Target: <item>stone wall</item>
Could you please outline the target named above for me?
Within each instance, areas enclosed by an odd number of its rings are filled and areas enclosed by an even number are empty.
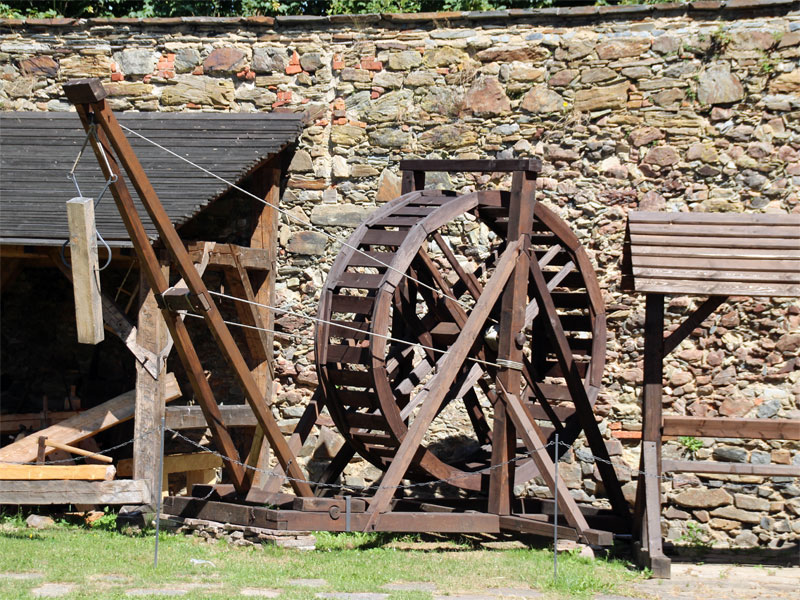
[[[68,111],[60,85],[71,77],[102,77],[115,110],[168,111],[239,111],[304,110],[309,117],[281,204],[294,214],[343,237],[375,206],[399,193],[398,159],[412,157],[440,158],[541,157],[545,165],[538,199],[555,208],[573,226],[595,261],[610,315],[608,367],[598,410],[605,418],[602,427],[623,481],[638,463],[643,299],[619,292],[620,253],[626,214],[631,210],[762,212],[800,212],[797,188],[800,178],[800,11],[792,0],[734,0],[672,5],[434,14],[228,19],[132,19],[73,21],[5,21],[0,27],[0,101],[4,110]],[[795,300],[733,298],[674,352],[665,365],[666,410],[677,414],[798,419],[800,304]],[[666,482],[665,534],[674,540],[782,547],[800,535],[800,486],[796,479],[685,475]],[[311,313],[336,248],[321,234],[286,222],[282,226],[279,296]],[[277,413],[284,428],[293,426],[316,382],[311,344],[283,337],[277,362]],[[703,439],[696,458],[756,463],[800,464],[798,443]],[[599,482],[587,450],[578,443],[562,468],[576,497],[593,501]],[[436,178],[437,184],[460,190],[508,184],[481,174]],[[667,317],[671,328],[696,304],[693,297],[672,298]],[[282,317],[277,327],[311,337],[309,324],[295,317]],[[377,473],[357,466],[347,473],[352,484],[372,479]],[[337,444],[335,436],[323,428],[314,455]],[[664,448],[670,458],[692,453],[688,446],[672,440]]]

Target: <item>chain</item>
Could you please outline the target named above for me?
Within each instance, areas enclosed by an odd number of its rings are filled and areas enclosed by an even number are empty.
[[[318,487],[348,489],[359,491],[389,489],[396,490],[417,488],[450,483],[477,474],[487,473],[510,464],[529,458],[533,451],[524,454],[503,462],[471,472],[458,475],[452,477],[424,482],[393,486],[372,485],[364,488],[342,484],[330,484],[290,477],[282,472],[267,470],[252,466],[209,449],[174,430],[167,428],[166,430],[172,433],[178,438],[204,451],[212,454],[228,462],[239,465],[244,468],[270,476],[280,477],[286,481],[302,483]],[[554,445],[553,441],[545,445],[534,449],[536,451],[546,449]]]
[[[210,449],[185,436],[178,431],[167,427],[165,431],[170,432],[177,438],[204,452],[210,453],[226,461],[244,468],[270,476],[279,477],[288,482],[298,482],[318,487],[342,489],[347,489],[360,492],[387,489],[401,490],[419,488],[445,484],[478,474],[484,474],[511,464],[530,458],[533,453],[555,446],[556,442],[552,441],[542,446],[506,461],[471,472],[465,473],[448,478],[394,486],[371,485],[365,488],[343,484],[330,484],[298,478],[291,477],[280,471],[262,469],[242,462]],[[159,431],[158,427],[146,431],[131,439],[88,456],[77,456],[73,458],[47,461],[48,466],[63,463],[71,463],[78,460],[100,455],[106,455]],[[640,476],[653,478],[668,482],[679,481],[679,477],[649,472],[628,467],[631,476]],[[614,462],[589,453],[591,461],[604,463],[614,467],[619,467]],[[6,464],[31,464],[27,461],[2,461]],[[558,442],[558,446],[568,449],[572,446],[564,442]],[[686,480],[681,480],[681,485],[687,485]]]

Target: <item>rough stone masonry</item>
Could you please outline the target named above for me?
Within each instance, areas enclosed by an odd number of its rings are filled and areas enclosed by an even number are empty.
[[[3,110],[66,111],[61,84],[74,77],[101,77],[116,111],[305,111],[310,118],[293,162],[282,206],[328,232],[345,237],[372,208],[399,194],[398,161],[402,158],[479,158],[542,157],[545,166],[538,197],[569,221],[594,259],[610,316],[608,367],[598,410],[613,458],[631,498],[634,490],[629,471],[638,464],[643,299],[619,292],[620,255],[626,215],[630,210],[760,212],[799,212],[800,162],[800,3],[794,0],[731,0],[662,5],[495,11],[491,13],[228,18],[6,20],[0,23],[0,100]],[[757,300],[732,298],[669,357],[664,373],[667,413],[769,418],[800,418],[800,305],[787,299]],[[797,479],[687,475],[665,482],[664,534],[674,541],[785,548],[800,537],[800,483]],[[337,250],[323,235],[284,221],[280,234],[279,298],[313,314],[326,270]],[[276,411],[287,432],[296,422],[315,384],[311,324],[292,316],[277,319],[280,330],[304,334],[309,343],[278,336]],[[665,444],[666,456],[757,463],[800,464],[798,443],[703,439],[696,452],[675,440]],[[601,491],[592,458],[579,440],[561,468],[575,497],[592,502]],[[341,442],[336,433],[323,427],[302,452],[312,473]],[[463,191],[508,183],[482,174],[436,178],[436,184]],[[368,483],[379,474],[362,461],[345,472],[349,484]],[[673,328],[696,300],[678,296],[670,301],[667,317]],[[456,227],[448,233],[455,247],[481,243]],[[547,490],[534,482],[526,492],[537,495]]]

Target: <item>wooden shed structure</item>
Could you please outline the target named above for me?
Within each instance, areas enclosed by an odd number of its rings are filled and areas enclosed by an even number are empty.
[[[89,146],[76,171],[79,189],[67,176],[87,136],[74,113],[6,113],[0,113],[3,151],[0,166],[0,291],[3,302],[15,295],[15,310],[3,310],[3,383],[0,404],[0,428],[4,441],[24,430],[29,436],[0,447],[0,463],[29,463],[38,459],[40,435],[57,444],[76,444],[112,426],[135,417],[133,460],[117,471],[133,478],[108,481],[19,481],[0,475],[0,504],[126,504],[150,502],[162,487],[156,480],[156,462],[160,452],[157,427],[164,412],[164,403],[181,396],[176,377],[166,372],[166,359],[172,345],[146,282],[140,276],[132,244],[110,193],[100,199],[95,211],[97,231],[110,248],[108,278],[113,281],[102,297],[104,325],[118,339],[110,349],[126,355],[135,384],[134,390],[95,389],[95,407],[80,406],[81,384],[63,376],[65,401],[34,397],[10,370],[15,363],[7,357],[23,345],[29,361],[50,356],[48,348],[58,347],[62,353],[85,353],[73,336],[58,335],[62,328],[49,330],[47,335],[19,335],[17,340],[6,339],[34,324],[53,321],[55,314],[30,314],[24,309],[42,305],[25,299],[42,296],[25,273],[38,273],[38,281],[70,279],[69,252],[64,245],[69,236],[65,202],[76,195],[97,198],[106,183]],[[153,142],[127,134],[170,218],[186,244],[198,271],[220,270],[229,289],[267,304],[274,289],[277,211],[232,188],[231,183],[277,206],[282,183],[304,123],[303,115],[291,113],[251,114],[211,113],[126,113],[119,123]],[[247,334],[248,364],[265,394],[271,387],[271,338],[262,331]],[[166,415],[169,428],[205,427],[203,415],[192,407],[178,407]],[[244,305],[239,316],[243,323],[270,326],[269,311]],[[145,229],[155,248],[160,246],[156,229],[145,216]],[[234,407],[225,416],[234,422],[252,419]],[[66,458],[49,443],[43,453]],[[191,459],[197,470],[209,465]],[[100,248],[101,264],[106,262],[106,249]],[[169,262],[165,259],[162,268],[168,274]]]
[[[800,440],[800,420],[777,419],[707,418],[662,414],[662,379],[664,359],[696,328],[731,296],[800,298],[800,214],[729,214],[632,212],[629,216],[623,252],[622,285],[626,291],[646,294],[642,416],[642,449],[638,481],[634,531],[639,537],[641,562],[651,567],[656,577],[670,577],[670,560],[662,553],[660,480],[664,473],[679,472],[800,477],[800,465],[750,464],[709,461],[661,460],[661,445],[663,436],[694,436],[776,440]],[[666,332],[664,326],[664,308],[665,296],[690,295],[708,297],[674,331]]]

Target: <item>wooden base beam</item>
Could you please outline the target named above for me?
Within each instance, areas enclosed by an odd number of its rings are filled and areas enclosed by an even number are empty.
[[[65,504],[110,505],[143,504],[149,501],[150,491],[148,483],[143,480],[122,480],[91,482],[87,481],[75,481],[55,480],[53,481],[0,481],[0,505],[56,505]]]

